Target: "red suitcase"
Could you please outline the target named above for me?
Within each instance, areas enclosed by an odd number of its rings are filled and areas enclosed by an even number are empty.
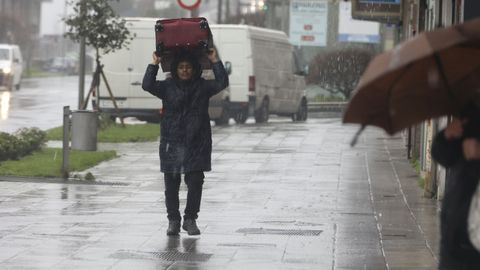
[[[200,17],[198,18],[187,18],[173,19],[157,20],[155,27],[156,53],[162,58],[161,65],[164,72],[170,71],[170,65],[176,53],[183,51],[187,51],[197,56],[204,69],[212,68],[206,56],[208,49],[213,47],[213,41],[212,34],[209,27],[208,22],[205,18]]]

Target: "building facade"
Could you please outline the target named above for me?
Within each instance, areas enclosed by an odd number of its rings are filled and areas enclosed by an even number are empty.
[[[403,23],[402,40],[408,39],[423,31],[430,31],[439,28],[446,27],[466,21],[480,16],[480,1],[476,0],[403,0]],[[424,189],[426,196],[442,199],[444,194],[446,173],[444,169],[436,164],[431,158],[430,153],[431,142],[435,134],[447,125],[449,118],[444,118],[427,121],[408,130],[408,140],[409,156],[418,161],[421,173],[425,180]]]

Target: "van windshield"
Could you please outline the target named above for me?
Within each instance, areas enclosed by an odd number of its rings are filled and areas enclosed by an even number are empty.
[[[9,50],[7,49],[0,49],[0,60],[9,60]]]

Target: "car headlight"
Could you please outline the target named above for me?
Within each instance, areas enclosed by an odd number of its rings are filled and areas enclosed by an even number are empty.
[[[3,69],[3,73],[8,74],[11,72],[11,68],[10,67],[6,67],[4,68]]]

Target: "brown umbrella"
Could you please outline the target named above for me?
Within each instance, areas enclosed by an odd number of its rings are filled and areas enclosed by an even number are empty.
[[[379,55],[373,59],[362,76],[347,107],[343,119],[343,123],[357,123],[363,126],[351,144],[354,144],[357,137],[366,125],[373,125],[383,128],[388,134],[393,134],[403,129],[428,119],[460,112],[465,105],[471,101],[479,98],[480,94],[480,18],[457,25],[429,32],[425,32],[397,46],[392,50]]]

